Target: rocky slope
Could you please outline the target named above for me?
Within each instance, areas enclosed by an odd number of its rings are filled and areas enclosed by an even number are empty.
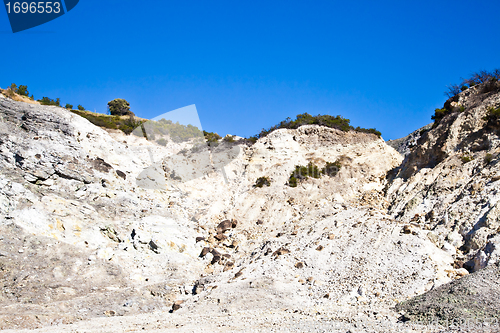
[[[497,269],[492,268],[499,264],[500,233],[500,217],[498,211],[499,169],[498,160],[499,148],[498,124],[489,114],[500,106],[500,84],[495,82],[480,85],[467,89],[447,101],[444,107],[453,110],[421,137],[415,147],[399,167],[391,171],[385,197],[392,202],[388,212],[399,221],[412,223],[415,227],[430,231],[427,237],[454,257],[454,268],[463,267],[474,274],[459,284],[447,286],[422,296],[399,307],[410,311],[408,317],[428,320],[433,315],[440,321],[452,322],[462,319],[470,320],[484,318],[497,323],[500,311],[496,298],[490,298],[490,293],[497,293]],[[480,270],[489,266],[487,271]]]
[[[499,92],[481,93],[481,85],[466,90],[447,103],[454,103],[455,108],[464,107],[464,112],[454,112],[443,118],[439,124],[425,133],[416,146],[401,165],[393,173],[393,177],[386,189],[387,197],[391,203],[389,213],[400,221],[411,222],[431,231],[429,235],[438,246],[446,249],[455,256],[457,265],[466,267],[470,270],[477,270],[498,261],[498,234],[500,225],[498,207],[499,174],[498,154],[500,150],[500,141],[496,131],[485,119],[491,107],[498,108],[500,104],[500,96]]]
[[[498,324],[499,317],[498,308],[498,300],[500,296],[500,268],[495,264],[468,276],[437,288],[427,293],[402,303],[398,304],[397,309],[404,312],[403,320],[410,320],[424,322],[431,322],[435,321],[447,326],[455,321],[456,323],[463,322],[481,322],[493,324]]]
[[[404,157],[410,154],[412,148],[416,146],[418,141],[424,133],[431,129],[433,124],[429,124],[422,127],[402,138],[386,141],[387,145],[391,146],[396,150]]]
[[[35,322],[43,324],[58,320],[90,317],[94,315],[115,314],[165,308],[165,304],[154,299],[154,295],[173,299],[179,285],[198,277],[204,266],[196,260],[199,251],[194,242],[196,234],[193,223],[169,208],[169,196],[137,187],[133,176],[150,164],[146,141],[134,146],[135,137],[127,137],[128,141],[115,141],[108,133],[61,108],[30,105],[16,102],[0,97],[2,120],[0,124],[1,173],[0,178],[0,208],[3,226],[7,232],[0,243],[2,281],[4,286],[0,298],[4,306],[1,315],[5,316],[0,325],[7,327],[17,324],[28,326]],[[53,257],[48,263],[41,257]],[[124,295],[110,297],[110,292]],[[92,299],[98,299],[102,306],[98,306]],[[177,266],[185,266],[182,271],[177,271]],[[20,226],[24,232],[15,231]],[[161,250],[152,247],[162,246]]]
[[[0,231],[0,328],[32,328],[102,317],[102,321],[53,327],[57,331],[92,327],[90,331],[112,331],[171,328],[200,331],[204,328],[195,326],[197,318],[203,318],[206,330],[227,325],[226,330],[271,330],[276,324],[288,331],[314,331],[314,325],[339,325],[339,332],[350,325],[364,329],[389,325],[397,330],[428,331],[429,327],[400,322],[401,314],[392,308],[398,303],[458,279],[497,260],[496,158],[498,137],[483,119],[489,106],[499,107],[499,95],[469,88],[452,102],[465,106],[465,112],[448,114],[437,126],[424,133],[405,158],[373,134],[340,131],[311,125],[292,130],[278,129],[253,145],[220,146],[212,151],[169,142],[165,148],[135,136],[103,130],[61,108],[27,104],[0,97]],[[294,188],[285,185],[295,166],[312,162],[321,167],[336,160],[342,164],[337,175],[303,180]],[[254,186],[258,177],[268,177],[271,186]],[[120,316],[121,327],[117,325],[112,316]],[[464,155],[475,158],[464,164]]]

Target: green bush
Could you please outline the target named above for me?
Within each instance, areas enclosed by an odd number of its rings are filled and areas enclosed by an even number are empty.
[[[381,132],[377,130],[374,128],[369,128],[369,129],[357,127],[353,129],[355,130],[354,131],[358,132],[374,134],[378,136],[379,137],[381,137]]]
[[[245,140],[244,141],[250,144],[251,145],[256,143],[258,139],[258,137],[256,136],[252,136],[248,138],[243,139]]]
[[[72,109],[73,107],[73,105],[67,103],[65,106],[66,109]]]
[[[472,156],[468,154],[464,154],[461,156],[461,160],[464,164],[469,162],[473,160],[474,160],[473,156]]]
[[[20,85],[17,89],[16,93],[23,96],[29,97],[29,93],[27,89],[27,86],[25,85]]]
[[[119,123],[120,123],[119,129],[123,131],[127,135],[132,133],[135,129],[140,129],[144,132],[144,126],[143,128],[144,121],[138,120],[137,121],[133,115],[129,115],[129,117],[124,120],[117,116],[112,117]]]
[[[222,139],[221,136],[214,132],[211,132],[203,131],[203,134],[208,145],[211,146],[217,146],[220,140]]]
[[[109,114],[112,115],[122,116],[127,115],[135,115],[130,110],[130,104],[124,99],[118,98],[108,102],[108,106]]]
[[[223,139],[224,142],[229,143],[233,143],[235,142],[234,137],[230,135],[226,135]]]
[[[105,115],[95,114],[94,113],[82,112],[75,110],[70,110],[74,113],[88,120],[93,124],[97,126],[112,129],[118,129],[118,123],[117,125],[116,119],[114,119]]]
[[[308,179],[309,177],[316,178],[320,178],[321,174],[321,172],[316,165],[311,162],[306,166],[298,165],[296,165],[294,170],[291,174],[288,181],[288,185],[292,187],[296,187],[298,181]]]
[[[435,109],[435,114],[431,117],[432,121],[433,119],[435,124],[438,124],[441,120],[443,118],[448,114],[451,112],[451,111],[445,108],[441,108],[443,109]]]
[[[316,165],[311,162],[307,165],[306,169],[302,168],[299,170],[302,172],[306,171],[308,176],[315,178],[320,178],[321,176],[321,172]]]
[[[315,178],[319,178],[323,175],[327,175],[333,178],[340,171],[341,165],[340,161],[336,160],[335,162],[326,162],[325,166],[320,170],[318,168],[313,162],[309,162],[307,166],[296,165],[294,171],[291,173],[287,183],[288,186],[292,187],[296,187],[300,181],[308,179],[310,177]]]
[[[140,137],[144,137],[148,140],[146,129],[144,125],[146,122],[141,121],[134,119],[136,118],[132,115],[128,115],[130,116],[126,119],[124,126],[123,126],[125,130],[121,129],[127,134],[133,134]],[[121,119],[121,117],[117,115],[115,115],[116,118]]]
[[[18,86],[14,83],[12,83],[8,88],[9,91],[19,95],[24,96],[29,98],[29,93],[26,85],[20,85]]]
[[[483,119],[488,121],[488,124],[491,125],[498,125],[498,123],[500,119],[500,107],[498,108],[490,107],[486,115]]]
[[[489,153],[488,152],[485,156],[484,160],[485,164],[489,164],[491,163],[493,159],[493,155]]]
[[[321,173],[332,177],[336,175],[340,170],[341,166],[340,162],[338,160],[334,162],[327,162],[325,166],[321,171]]]
[[[72,110],[70,111],[88,120],[93,124],[100,127],[111,129],[118,129],[128,135],[136,128],[141,126],[142,121],[137,121],[134,117],[130,117],[126,119],[123,119],[118,116],[112,116],[101,114],[89,112],[78,110]]]
[[[374,128],[368,129],[358,127],[354,128],[354,127],[350,125],[350,120],[342,117],[339,115],[335,117],[328,115],[321,115],[313,116],[307,113],[297,115],[295,120],[291,120],[291,118],[288,118],[278,124],[267,129],[262,129],[261,132],[254,138],[261,138],[266,136],[270,133],[278,129],[284,128],[289,129],[296,129],[304,125],[318,125],[341,130],[346,132],[352,130],[359,132],[369,133],[374,134],[380,137],[381,133]]]
[[[458,107],[453,107],[450,105],[452,104],[447,102],[443,108],[439,109],[439,108],[435,109],[435,113],[431,117],[432,120],[434,120],[434,126],[435,126],[447,115],[453,112],[460,112],[460,113],[465,111],[465,108],[462,104]]]
[[[270,180],[266,177],[259,177],[256,181],[254,187],[262,188],[264,186],[270,186]]]
[[[43,98],[37,101],[40,102],[41,105],[49,105],[60,106],[60,99],[58,98],[56,98],[56,100],[51,99],[47,97],[41,97]]]
[[[297,179],[293,176],[291,176],[288,181],[288,186],[293,187],[297,187]]]
[[[85,108],[81,105],[79,105],[77,106],[78,110],[83,111],[85,111]]]
[[[167,140],[165,138],[161,138],[156,141],[159,145],[164,146],[168,145],[167,144]]]
[[[172,141],[177,143],[184,142],[194,139],[202,139],[204,134],[196,127],[192,125],[183,125],[178,122],[174,123],[171,120],[161,119],[157,121],[151,120],[138,124],[133,131],[134,135],[146,137],[149,140],[154,140],[158,137],[157,142],[168,135]],[[129,115],[129,119],[133,119],[133,115]]]

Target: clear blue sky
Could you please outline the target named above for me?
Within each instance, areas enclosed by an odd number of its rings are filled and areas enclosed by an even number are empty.
[[[247,136],[300,113],[341,115],[350,119],[353,126],[377,127],[386,140],[398,138],[430,122],[434,109],[444,104],[446,87],[475,71],[500,67],[500,1],[276,1],[180,1],[82,0],[72,11],[55,20],[24,32],[12,34],[5,9],[0,9],[0,87],[6,88],[10,83],[25,84],[36,97],[61,98],[61,103],[80,104],[92,111],[105,112],[107,102],[115,98],[125,98],[139,117],[151,118],[168,111],[195,104],[204,129],[222,134],[228,133]]]

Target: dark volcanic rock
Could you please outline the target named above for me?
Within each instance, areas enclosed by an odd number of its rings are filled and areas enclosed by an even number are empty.
[[[92,167],[97,170],[103,172],[107,173],[108,172],[113,168],[110,164],[106,162],[101,158],[96,158],[91,161],[91,163]]]
[[[126,174],[123,172],[119,170],[116,170],[116,174],[120,177],[125,180],[126,178]]]
[[[211,251],[212,250],[208,247],[204,247],[202,250],[201,254],[200,252],[200,257],[203,257]]]
[[[220,223],[217,227],[217,233],[223,233],[227,230],[231,228],[232,228],[232,222],[229,220],[224,220],[224,221]]]

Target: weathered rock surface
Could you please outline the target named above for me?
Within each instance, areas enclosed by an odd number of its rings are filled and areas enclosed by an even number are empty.
[[[445,285],[439,287],[405,302],[398,304],[396,310],[404,312],[402,320],[409,320],[418,321],[422,323],[430,323],[437,322],[443,325],[455,323],[478,323],[485,322],[498,325],[500,318],[500,309],[498,305],[500,297],[500,268],[496,265],[491,265],[486,268]]]
[[[310,125],[293,130],[278,129],[251,146],[220,146],[211,150],[170,142],[164,148],[141,138],[103,130],[61,108],[27,104],[0,97],[0,282],[4,287],[0,296],[1,328],[31,328],[103,317],[97,320],[52,329],[104,331],[175,329],[182,331],[218,330],[226,323],[226,331],[270,331],[277,324],[289,331],[305,332],[347,323],[337,331],[357,330],[430,332],[442,330],[397,321],[402,315],[393,309],[396,304],[424,293],[445,292],[453,280],[473,281],[477,275],[467,273],[498,262],[500,210],[497,206],[497,163],[498,137],[483,119],[489,106],[500,106],[499,94],[483,95],[472,88],[460,94],[456,100],[466,111],[447,115],[439,125],[425,132],[413,133],[399,149],[403,156],[374,135],[343,131]],[[300,181],[295,189],[286,185],[294,166],[312,162],[321,167],[337,160],[342,166],[336,175]],[[271,185],[260,188],[252,186],[259,177],[268,177]],[[196,327],[198,318],[204,318],[207,327]],[[464,155],[475,158],[465,163]],[[114,316],[123,319],[117,326]],[[176,168],[184,162],[186,169]]]
[[[410,154],[412,148],[416,146],[421,136],[426,132],[431,129],[433,124],[432,123],[418,129],[406,136],[402,138],[387,141],[386,144],[398,151],[403,157],[405,157]]]
[[[487,264],[496,262],[498,255],[498,238],[493,237],[499,233],[498,212],[497,204],[498,200],[500,166],[497,161],[500,150],[500,141],[495,128],[490,127],[485,119],[489,107],[500,107],[500,96],[499,92],[483,94],[480,87],[473,87],[459,94],[453,102],[457,108],[464,106],[464,112],[457,111],[445,116],[438,125],[425,133],[399,168],[395,169],[386,190],[387,198],[391,203],[389,213],[401,221],[408,222],[412,221],[428,229],[439,247],[447,247],[451,244],[457,249],[456,260],[463,261],[468,269],[472,271],[484,268]]]
[[[70,323],[84,318],[114,315],[119,316],[141,312],[147,312],[157,309],[165,309],[164,299],[175,299],[177,295],[167,284],[140,286],[127,278],[127,273],[112,261],[95,257],[90,248],[80,248],[58,241],[53,238],[36,236],[27,233],[20,227],[13,224],[0,225],[0,275],[1,279],[0,306],[0,329],[15,327],[37,327],[59,323]],[[152,292],[153,288],[164,288],[164,298],[154,297]]]
[[[3,230],[0,252],[14,253],[10,256],[0,256],[0,279],[6,287],[2,291],[2,328],[20,326],[34,327],[53,322],[65,322],[97,316],[109,316],[111,310],[116,314],[144,312],[164,308],[166,299],[176,298],[178,288],[197,278],[205,266],[196,259],[201,247],[194,242],[197,234],[194,223],[179,215],[169,207],[170,197],[159,191],[148,191],[137,187],[130,177],[123,179],[115,170],[135,175],[150,164],[146,148],[149,144],[131,136],[119,141],[115,140],[105,131],[61,108],[26,104],[0,97],[1,120],[0,125],[0,225]],[[49,245],[37,245],[35,250],[14,247],[6,240],[26,238],[20,234],[30,235],[29,243]],[[10,277],[14,274],[31,276],[13,294]],[[48,273],[40,273],[41,266],[51,270],[60,270],[60,283]],[[53,255],[57,261],[44,264],[40,257],[43,252],[49,258]],[[156,299],[151,299],[150,289],[158,289],[158,285],[163,290]],[[16,320],[20,312],[41,319]],[[129,297],[129,306],[123,307]],[[110,309],[102,309],[108,303]],[[156,146],[150,149],[164,149]]]

